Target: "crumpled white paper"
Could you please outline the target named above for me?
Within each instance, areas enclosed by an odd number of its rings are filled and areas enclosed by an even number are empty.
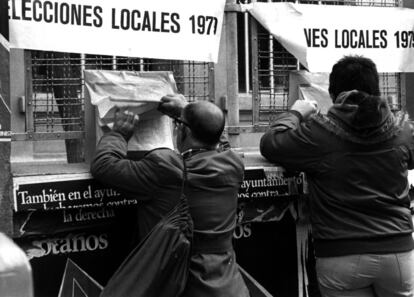
[[[329,84],[329,73],[312,73],[305,71],[301,70],[299,71],[291,71],[289,74],[289,101],[288,103],[290,107],[297,99],[302,100],[316,101],[318,105],[318,110],[323,114],[327,114],[329,109],[333,104],[328,90]]]
[[[170,118],[164,115],[156,110],[161,98],[168,94],[173,94],[177,92],[174,78],[171,72],[162,71],[146,72],[123,71],[101,70],[85,70],[84,74],[86,90],[86,100],[89,99],[92,105],[96,106],[97,112],[97,122],[100,127],[107,126],[111,128],[114,120],[114,113],[116,108],[127,109],[139,115],[140,119],[136,130],[128,143],[128,150],[134,151],[141,150],[150,150],[161,147],[173,148],[172,126]]]

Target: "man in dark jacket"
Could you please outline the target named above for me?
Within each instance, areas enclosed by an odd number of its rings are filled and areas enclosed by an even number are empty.
[[[330,77],[329,91],[334,103],[327,115],[317,114],[315,103],[308,101],[296,101],[289,112],[280,115],[267,133],[262,137],[260,147],[262,155],[271,161],[280,164],[289,170],[306,172],[309,182],[309,196],[310,214],[317,262],[316,266],[320,288],[323,296],[377,296],[381,297],[414,296],[414,284],[413,225],[409,206],[407,170],[414,168],[414,146],[413,129],[408,122],[397,123],[390,110],[386,101],[380,97],[379,79],[375,64],[371,60],[357,56],[347,56],[334,65]]]
[[[178,203],[180,197],[183,174],[183,158],[187,168],[186,196],[190,207],[190,212],[194,222],[194,237],[188,282],[183,296],[194,297],[244,297],[249,295],[235,260],[235,255],[232,245],[232,237],[236,222],[237,194],[243,178],[244,166],[240,157],[231,150],[223,150],[218,147],[220,137],[224,127],[224,115],[218,107],[208,102],[186,103],[183,96],[167,96],[162,98],[159,110],[175,118],[177,132],[177,146],[181,154],[169,149],[157,149],[149,152],[143,159],[137,161],[127,160],[127,142],[138,122],[137,117],[129,112],[121,113],[117,111],[113,130],[102,137],[98,145],[91,169],[93,176],[102,182],[112,185],[133,194],[143,202],[138,208],[139,232],[141,239],[154,227],[156,223]]]

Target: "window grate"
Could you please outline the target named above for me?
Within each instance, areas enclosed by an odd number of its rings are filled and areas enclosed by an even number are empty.
[[[31,51],[31,70],[32,76],[31,83],[32,87],[30,103],[33,107],[33,132],[63,132],[84,131],[84,83],[82,75],[82,69],[122,70],[137,71],[172,71],[174,75],[179,92],[184,94],[190,101],[201,100],[208,100],[210,95],[210,67],[208,63],[181,61],[176,61],[118,57],[85,55],[36,51]]]
[[[39,52],[32,51],[32,93],[31,104],[33,107],[33,119],[32,128],[34,133],[39,132],[49,132],[82,131],[84,127],[83,113],[84,109],[84,103],[81,97],[81,88],[82,84],[80,60],[76,55],[63,53]]]
[[[251,93],[250,81],[255,81],[254,75],[258,76],[258,95],[252,94],[254,98],[258,98],[258,117],[253,114],[253,125],[272,123],[277,114],[288,109],[289,72],[303,68],[294,57],[281,46],[279,42],[275,39],[258,23],[254,26],[246,29],[246,25],[253,22],[251,17],[243,16],[238,18],[238,23],[240,30],[239,39],[245,45],[239,44],[239,54],[242,60],[240,60],[239,71],[241,79],[239,82],[239,88],[241,92]],[[289,2],[305,4],[326,5],[343,5],[362,6],[395,7],[401,5],[401,1],[397,0],[323,0],[278,1],[262,0],[258,0],[258,2]],[[400,75],[395,73],[381,73],[380,76],[381,83],[380,84],[382,95],[390,100],[392,110],[401,110]],[[245,37],[247,32],[251,33],[252,28],[257,28],[257,51],[250,53],[245,49],[255,48],[251,43],[251,41]],[[252,70],[252,62],[256,57],[252,57],[253,54],[257,55],[257,71]],[[239,0],[238,3],[246,4],[253,2],[250,0]]]
[[[214,94],[212,64],[202,62],[184,61],[177,61],[137,58],[87,55],[38,51],[30,51],[26,60],[29,71],[28,75],[26,113],[26,127],[27,133],[15,140],[65,140],[67,158],[69,163],[84,161],[85,143],[85,105],[83,69],[142,71],[173,71],[178,91],[186,96],[189,101],[210,100]]]
[[[259,120],[261,123],[266,122],[272,122],[274,117],[281,112],[287,110],[288,95],[289,87],[289,72],[297,69],[297,62],[296,58],[284,49],[280,43],[266,32],[268,31],[260,25],[258,25],[258,54],[259,98],[260,102],[259,111]]]

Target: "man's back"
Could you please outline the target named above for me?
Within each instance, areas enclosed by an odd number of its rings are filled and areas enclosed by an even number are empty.
[[[286,114],[284,119],[277,121],[278,125],[291,126],[288,122],[296,126],[296,129],[268,133],[262,140],[262,151],[275,161],[292,170],[301,170],[307,173],[311,197],[309,199],[315,246],[317,256],[335,256],[359,253],[381,253],[390,251],[406,251],[412,248],[411,232],[413,228],[409,206],[407,174],[407,168],[413,166],[410,148],[414,145],[410,126],[406,124],[402,127],[395,125],[394,119],[386,106],[382,115],[381,108],[377,109],[378,117],[377,125],[371,121],[367,128],[361,129],[355,122],[360,108],[350,106],[345,100],[332,107],[328,115],[316,115],[307,122],[299,124],[294,114]],[[366,115],[362,110],[361,118],[366,120]]]
[[[413,229],[411,215],[409,207],[410,203],[408,195],[407,172],[411,156],[408,150],[411,140],[411,130],[408,126],[389,140],[370,144],[353,142],[346,138],[334,135],[315,122],[311,122],[321,148],[318,164],[308,172],[309,185],[312,196],[309,201],[311,208],[316,251],[319,256],[335,256],[357,253],[378,253],[392,251],[406,251],[412,248],[411,234]],[[340,240],[332,244],[331,240]]]
[[[171,149],[160,149],[149,152],[142,160],[134,161],[125,159],[127,144],[120,134],[111,132],[103,136],[98,146],[95,158],[91,167],[93,175],[100,180],[117,187],[142,200],[142,204],[138,208],[138,221],[140,238],[144,237],[161,218],[178,203],[180,197],[184,167],[183,158],[187,168],[187,178],[185,190],[194,224],[194,239],[193,254],[190,267],[190,273],[186,296],[249,296],[237,267],[231,242],[236,220],[237,198],[238,190],[243,178],[244,168],[241,158],[235,153],[231,151],[203,150],[205,149],[184,152],[182,157]],[[214,285],[219,280],[220,286]]]
[[[379,76],[374,61],[360,56],[345,56],[333,66],[329,78],[329,92],[334,104],[329,110],[327,116],[317,114],[317,105],[312,101],[298,100],[292,106],[290,112],[282,114],[271,128],[261,139],[261,153],[271,161],[279,163],[289,169],[304,171],[309,178],[309,201],[314,243],[317,260],[316,268],[321,295],[325,297],[342,296],[393,297],[412,296],[414,291],[413,273],[414,243],[412,236],[413,226],[409,205],[407,171],[414,168],[414,140],[411,126],[407,123],[400,125],[393,116],[386,101],[380,97]]]
[[[204,150],[182,156],[169,149],[158,149],[149,153],[141,162],[150,162],[153,166],[147,174],[145,188],[139,187],[140,178],[136,177],[137,188],[135,194],[142,195],[145,200],[139,209],[140,231],[143,237],[177,202],[180,196],[183,176],[183,159],[187,168],[187,179],[185,187],[185,192],[190,208],[196,230],[223,230],[234,226],[237,204],[237,193],[243,178],[243,164],[240,158],[232,151],[218,152],[214,150]],[[149,187],[152,191],[146,191]]]

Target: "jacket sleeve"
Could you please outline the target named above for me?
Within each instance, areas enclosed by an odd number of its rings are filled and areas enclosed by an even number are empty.
[[[260,143],[260,151],[263,156],[270,161],[281,165],[286,169],[296,171],[301,171],[310,172],[316,169],[320,158],[318,152],[318,145],[312,132],[309,122],[303,122],[300,113],[290,111],[286,113],[281,114],[270,128],[262,137]]]
[[[120,133],[114,132],[109,132],[103,136],[98,144],[94,158],[91,164],[91,174],[98,180],[103,183],[113,186],[130,193],[139,193],[146,194],[151,193],[156,190],[158,184],[158,176],[153,172],[157,165],[155,159],[150,156],[137,161],[126,159],[127,151],[127,143]],[[143,195],[142,199],[148,199],[148,195]]]
[[[408,149],[409,153],[408,164],[408,168],[409,170],[413,170],[414,168],[414,122],[410,121],[407,121],[406,124],[408,126],[409,134],[409,141]]]

